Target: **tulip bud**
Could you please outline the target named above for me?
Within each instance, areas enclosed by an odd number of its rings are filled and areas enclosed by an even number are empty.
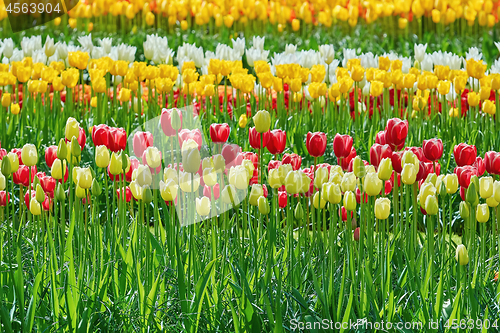
[[[385,220],[389,217],[390,213],[391,201],[387,198],[377,198],[375,202],[375,207],[374,209],[376,218],[380,220]]]
[[[82,188],[78,185],[77,184],[75,191],[76,196],[77,198],[82,199],[86,197],[86,193],[85,189]]]
[[[31,167],[37,164],[38,160],[38,154],[35,145],[31,144],[27,144],[23,146],[21,153],[21,158],[23,162],[23,164],[29,167]]]
[[[407,185],[411,185],[415,183],[417,174],[418,172],[413,164],[407,163],[409,164],[404,164],[403,169],[401,173],[401,179],[403,183]]]
[[[126,173],[129,171],[131,164],[129,156],[122,151],[120,154],[121,160],[122,173]]]
[[[478,204],[476,208],[476,218],[479,223],[484,223],[488,221],[489,219],[489,208],[487,204]]]
[[[301,221],[304,215],[304,214],[302,206],[300,202],[298,202],[296,206],[294,211],[294,215],[295,219]]]
[[[109,151],[106,146],[102,145],[96,147],[96,154],[95,158],[96,164],[99,168],[107,168],[109,164],[110,160],[110,156]]]
[[[326,201],[322,198],[320,198],[320,193],[318,192],[317,191],[314,195],[313,200],[313,204],[314,208],[319,209],[321,206],[321,209],[324,209],[326,205]]]
[[[380,163],[378,169],[378,178],[384,181],[386,181],[390,179],[392,175],[393,171],[392,162],[391,158],[384,158]]]
[[[58,146],[57,151],[57,158],[61,160],[66,160],[68,156],[68,152],[67,145],[64,139],[61,139]]]
[[[474,206],[475,205],[477,205],[478,199],[477,190],[476,192],[476,187],[475,183],[471,181],[470,185],[469,186],[466,191],[466,195],[465,198],[468,203]]]
[[[9,158],[5,157],[2,160],[1,166],[1,170],[2,174],[6,177],[10,176],[12,173],[11,163]]]
[[[143,189],[143,191],[142,200],[143,200],[145,204],[149,204],[153,201],[153,197],[152,192],[149,186],[145,186]]]
[[[269,131],[270,127],[271,119],[269,112],[265,110],[261,110],[257,112],[253,118],[253,119],[255,126],[255,130],[259,133],[264,133],[268,131]]]
[[[59,183],[56,188],[54,198],[61,202],[64,202],[66,197],[64,189],[61,183]]]
[[[364,189],[368,196],[374,196],[379,195],[382,190],[383,184],[382,180],[379,179],[377,173],[369,173],[365,176],[364,185]]]
[[[467,202],[463,201],[461,201],[459,207],[459,211],[460,215],[464,220],[470,217],[470,206]]]
[[[356,199],[355,194],[351,191],[346,191],[344,194],[343,200],[343,204],[347,211],[354,211],[356,208]]]
[[[30,211],[32,215],[36,216],[41,215],[41,206],[39,202],[37,201],[35,197],[32,197],[30,201]]]
[[[37,184],[35,188],[36,188],[35,195],[36,200],[40,203],[42,203],[45,199],[45,194],[43,190],[43,189],[40,184]],[[36,176],[35,178],[37,178]]]
[[[436,196],[434,195],[428,195],[425,201],[425,211],[426,211],[428,215],[434,215],[438,214],[439,210],[438,202]]]
[[[72,137],[74,138],[71,141],[71,155],[78,158],[79,157],[81,156],[81,148],[78,142],[76,137]]]
[[[356,156],[353,161],[353,170],[354,174],[357,178],[361,178],[365,177],[366,173],[365,165],[364,164],[360,156]]]
[[[258,199],[258,207],[259,211],[262,215],[266,215],[269,214],[270,210],[270,206],[267,200],[264,196],[260,196]]]
[[[461,244],[457,246],[456,251],[456,255],[455,257],[460,266],[464,266],[468,264],[469,260],[469,258],[467,250],[463,244]]]
[[[97,197],[102,193],[102,188],[98,181],[94,178],[92,182],[91,191],[94,196]]]
[[[479,179],[479,191],[481,198],[486,199],[492,196],[493,194],[493,178],[490,176],[486,177],[483,177]]]

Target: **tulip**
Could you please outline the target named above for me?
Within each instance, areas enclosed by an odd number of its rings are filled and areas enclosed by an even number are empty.
[[[381,160],[385,158],[391,158],[392,156],[392,150],[388,144],[382,145],[375,143],[370,149],[370,163],[376,167],[378,167],[380,163]]]
[[[291,165],[293,170],[297,170],[300,169],[302,160],[302,158],[301,156],[294,153],[290,154],[284,154],[282,161],[282,164],[287,164]]]
[[[88,189],[91,187],[93,178],[91,172],[89,168],[82,168],[77,172],[78,185],[83,189]]]
[[[20,163],[19,158],[17,154],[13,152],[9,152],[2,160],[1,170],[3,175],[7,177],[8,176],[18,171]]]
[[[131,181],[129,185],[130,190],[135,200],[143,200],[143,196],[144,188],[135,181]]]
[[[493,178],[491,177],[483,177],[479,179],[479,191],[481,198],[485,199],[490,198],[493,194]]]
[[[276,129],[269,132],[269,140],[266,146],[266,147],[271,154],[275,155],[283,153],[286,147],[286,132],[281,130],[282,129]]]
[[[209,198],[205,196],[204,196],[200,199],[201,198],[196,198],[196,212],[201,216],[208,216],[210,213],[211,204]]]
[[[14,115],[18,115],[20,112],[20,107],[18,103],[12,103],[10,107],[11,113]]]
[[[333,141],[333,146],[334,154],[335,154],[337,158],[345,158],[349,156],[353,143],[353,139],[352,137],[348,135],[344,135],[336,134]],[[322,153],[320,156],[323,155]]]
[[[478,204],[476,208],[476,218],[479,223],[484,223],[488,221],[489,219],[489,214],[490,214],[488,205],[486,204]]]
[[[321,132],[316,132],[314,133],[308,132],[306,142],[306,146],[308,151],[310,155],[314,157],[318,157],[323,156],[324,153],[326,149],[326,145],[327,141],[326,134]]]
[[[486,100],[482,105],[482,111],[487,114],[491,115],[495,115],[496,113],[496,107],[494,102],[489,100]],[[489,93],[488,96],[489,98]]]
[[[386,158],[382,159],[378,167],[378,176],[380,180],[386,181],[390,179],[393,173],[393,168],[391,158]]]
[[[253,127],[249,129],[249,142],[251,146],[255,149],[261,149],[261,139],[262,141],[262,148],[266,147],[270,139],[270,132],[268,131],[269,132],[260,133],[256,131],[255,127]]]
[[[356,200],[354,192],[348,191],[344,193],[343,202],[343,204],[346,210],[350,211],[354,211],[356,208]]]
[[[470,91],[467,96],[467,104],[468,102],[469,106],[474,107],[478,106],[480,101],[480,97],[476,92],[472,91]]]
[[[500,153],[499,153],[492,151],[488,151],[485,155],[484,162],[486,171],[491,174],[498,175],[500,175]]]
[[[96,154],[95,158],[96,164],[99,168],[107,168],[110,162],[110,155],[108,150],[106,146],[102,145],[96,147]]]
[[[271,118],[269,112],[265,110],[261,110],[257,112],[253,118],[253,119],[255,126],[255,130],[259,133],[263,133],[268,132],[270,128]]]
[[[216,172],[222,172],[225,168],[229,168],[238,164],[241,163],[241,147],[236,144],[225,144],[222,148],[220,155],[214,155],[212,158],[214,165],[215,169],[219,171]]]
[[[30,167],[36,165],[38,161],[38,154],[35,145],[31,144],[27,144],[23,146],[21,154],[21,159],[26,166]]]
[[[386,143],[390,146],[393,151],[401,150],[404,146],[405,142],[408,132],[408,120],[402,120],[398,118],[393,118],[388,120],[385,130],[385,137]]]
[[[187,193],[196,192],[198,189],[200,185],[200,176],[196,173],[181,172],[179,174],[179,185],[182,191]]]
[[[41,215],[41,206],[39,202],[33,197],[30,202],[29,209],[32,215],[36,216]]]
[[[149,132],[136,132],[133,138],[133,150],[135,155],[140,158],[143,156],[145,150],[149,147],[153,145],[153,137],[151,133]]]
[[[341,184],[341,188],[343,192],[349,191],[354,192],[356,187],[356,177],[353,172],[347,172],[349,173],[345,173],[342,179]]]
[[[132,177],[134,181],[135,179],[140,186],[146,186],[144,185],[150,186],[152,182],[152,175],[149,167],[143,165],[139,165],[139,167],[133,172],[133,176]]]
[[[201,161],[200,153],[198,149],[194,148],[195,149],[190,149],[184,150],[183,148],[182,155],[182,163],[184,170],[185,171],[189,173],[195,173],[199,170]]]
[[[326,205],[326,201],[321,197],[321,199],[320,200],[320,196],[319,192],[317,192],[314,194],[313,201],[313,205],[315,209],[324,209]]]
[[[67,120],[65,128],[65,136],[66,140],[71,141],[73,137],[78,138],[78,137],[80,133],[80,129],[78,121],[74,118],[71,117],[67,119]]]
[[[114,152],[113,152],[111,156],[111,159],[109,165],[109,171],[111,175],[116,176],[122,173],[123,169],[122,162],[122,158],[120,153],[119,155]]]
[[[283,184],[281,181],[278,169],[273,169],[269,171],[268,176],[268,181],[271,188],[276,189],[280,188]]]
[[[212,142],[217,143],[223,143],[227,142],[230,132],[230,128],[228,124],[226,123],[222,123],[224,124],[211,124],[210,127],[210,135]]]
[[[454,155],[456,163],[459,166],[472,165],[476,159],[477,153],[477,151],[476,146],[472,145],[468,145],[464,143],[460,143],[460,144],[455,146],[454,149]]]
[[[456,253],[455,258],[459,264],[459,265],[464,266],[468,264],[469,260],[469,258],[468,253],[466,248],[463,244],[459,244],[456,249]]]
[[[455,168],[455,174],[457,175],[458,181],[458,182],[461,186],[466,188],[469,187],[470,181],[472,176],[476,175],[477,177],[478,173],[477,169],[471,166],[462,166],[464,167],[459,167]]]
[[[404,166],[401,173],[401,179],[404,184],[411,185],[416,181],[417,174],[418,172],[416,168],[413,164],[408,163],[404,165]]]
[[[378,177],[377,173],[372,172],[374,173],[368,173],[365,178],[364,181],[364,189],[368,196],[374,196],[379,195],[382,190],[383,182]]]
[[[438,203],[437,198],[435,195],[428,195],[425,201],[425,205],[424,205],[427,215],[436,215],[439,211]]]
[[[235,187],[236,188],[242,190],[247,189],[249,182],[249,178],[248,173],[244,166],[240,165],[241,166],[235,166],[230,168],[229,173],[229,183]]]
[[[204,169],[203,170],[203,180],[206,185],[210,186],[214,186],[217,182],[217,175],[213,168],[206,168]]]
[[[322,185],[327,182],[329,177],[329,173],[327,168],[323,167],[318,167],[315,173],[314,180],[314,186],[319,189],[320,189],[324,186]]]
[[[364,178],[367,172],[367,168],[366,168],[363,160],[358,156],[356,156],[353,160],[353,168],[352,166],[353,172],[357,178]]]
[[[161,166],[161,162],[162,156],[160,151],[156,147],[152,146],[148,147],[147,147],[143,154],[143,164],[147,164],[150,168],[155,169],[160,168]]]
[[[234,204],[238,204],[236,192],[236,188],[231,184],[224,187],[221,193],[221,197],[220,197],[223,203],[232,205]]]
[[[257,201],[259,197],[264,195],[264,191],[262,185],[258,184],[253,184],[249,195],[249,202],[252,206],[256,206],[258,205]]]
[[[57,157],[57,146],[53,145],[46,148],[45,153],[45,160],[48,167],[51,168],[54,161]]]
[[[159,185],[160,189],[160,193],[162,197],[163,200],[167,202],[175,200],[177,196],[178,186],[176,182],[172,179],[169,179],[165,181],[167,182],[161,181],[160,181]]]
[[[270,206],[267,200],[264,196],[260,196],[258,199],[258,204],[257,204],[259,211],[262,215],[266,215],[269,214],[270,210]]]
[[[446,188],[446,192],[449,194],[455,194],[458,189],[459,182],[456,174],[447,174],[443,179],[443,183],[445,184]]]
[[[494,208],[498,206],[499,202],[495,200],[494,196],[493,196],[491,197],[490,197],[486,199],[486,203],[488,206],[489,207]]]
[[[286,175],[283,183],[285,184],[285,188],[288,194],[294,195],[300,193],[303,186],[302,181],[303,181],[302,172],[299,170],[295,171],[289,171]]]
[[[389,216],[390,215],[391,203],[389,199],[387,198],[377,198],[375,202],[374,213],[375,211],[375,217],[380,220],[386,220]]]
[[[469,218],[470,214],[470,206],[467,202],[463,201],[461,201],[459,205],[459,210],[460,216],[464,219],[465,219]]]
[[[5,191],[1,190],[0,193],[0,207],[6,207],[7,205],[10,201],[10,194],[6,193]]]
[[[94,197],[98,197],[102,192],[102,188],[98,181],[95,179],[93,179],[91,189],[92,194]]]
[[[475,183],[473,182],[471,182],[469,186],[466,190],[465,198],[468,203],[472,205],[476,205],[478,201],[478,197]]]
[[[247,114],[241,114],[238,121],[238,124],[240,128],[245,128],[247,124],[248,120],[247,116],[245,115]]]
[[[435,161],[439,160],[442,156],[443,152],[443,145],[441,139],[431,139],[429,140],[424,140],[423,143],[423,149],[424,155],[427,159],[431,161]]]

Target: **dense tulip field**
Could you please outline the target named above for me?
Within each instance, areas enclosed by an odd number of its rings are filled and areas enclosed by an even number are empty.
[[[428,52],[426,44],[415,44],[410,56],[319,45],[317,49],[299,50],[295,44],[271,55],[264,37],[232,39],[230,45],[218,44],[213,51],[187,42],[170,49],[167,38],[148,34],[137,52],[137,45],[117,44],[111,38],[93,39],[91,35],[80,36],[76,46],[50,37],[25,37],[18,43],[10,38],[1,40],[3,63],[0,64],[0,332],[499,332],[500,287],[497,281],[500,257],[500,60],[487,61],[475,46],[460,54],[442,51]],[[147,24],[187,15],[157,5],[113,2],[114,17],[144,13]],[[299,2],[301,21],[351,15],[352,4],[325,5],[319,13]],[[488,23],[497,5],[486,1],[476,9],[480,26],[483,11]],[[377,13],[378,21],[396,14],[418,16],[416,2],[401,13]],[[99,16],[104,2],[78,5],[91,16]],[[255,3],[270,20],[279,3]],[[216,5],[204,7],[211,19],[222,19],[226,27],[229,14],[215,13]],[[445,8],[442,3],[421,10],[435,20]],[[360,4],[365,19],[382,4]],[[195,14],[189,24],[210,24]],[[462,15],[468,22],[472,4],[466,5]],[[366,326],[351,326],[362,319]]]

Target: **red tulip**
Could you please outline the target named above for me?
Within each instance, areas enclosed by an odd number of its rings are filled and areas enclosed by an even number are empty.
[[[125,149],[127,142],[127,138],[125,130],[122,128],[114,128],[110,127],[109,130],[108,143],[107,147],[113,152],[118,152]]]
[[[198,149],[201,149],[202,143],[202,135],[200,130],[198,129],[190,130],[186,129],[182,129],[179,133],[178,137],[179,141],[179,144],[181,148],[184,142],[190,139],[194,140],[198,145]]]
[[[375,143],[370,149],[370,162],[373,166],[378,167],[383,158],[391,158],[392,156],[392,150],[388,144],[383,145]]]
[[[126,186],[125,193],[125,198],[127,203],[129,203],[130,202],[132,198],[132,194],[130,189],[129,186]],[[119,199],[120,199],[122,192],[123,194],[123,189],[117,189],[116,191],[118,198]]]
[[[360,229],[358,226],[353,232],[353,236],[355,241],[359,241],[360,237]]]
[[[459,194],[460,192],[460,196],[463,202],[464,201],[465,201],[466,188],[461,186],[460,189]]]
[[[82,127],[79,127],[79,135],[77,139],[78,144],[80,145],[82,152],[86,143],[86,136],[85,132]],[[72,140],[65,139],[66,142],[70,142]]]
[[[220,194],[220,187],[218,183],[217,183],[213,186],[213,190],[214,198],[212,198],[210,186],[205,185],[203,191],[203,195],[209,198],[211,199],[209,200],[216,200],[219,198]]]
[[[283,153],[286,147],[286,132],[281,130],[282,129],[277,129],[270,131],[270,133],[269,140],[266,146],[268,150],[271,154],[275,155]]]
[[[249,142],[252,148],[256,149],[260,149],[261,147],[261,139],[263,147],[261,148],[265,148],[269,142],[270,138],[270,131],[263,133],[262,134],[262,140],[261,138],[261,134],[256,131],[254,126],[249,129]]]
[[[326,149],[327,139],[326,134],[321,132],[316,132],[314,133],[308,132],[306,140],[306,146],[308,151],[310,155],[314,157],[318,157],[323,156],[324,153]]]
[[[500,175],[500,153],[498,153],[494,151],[487,151],[485,155],[484,162],[486,171],[490,174],[496,175]]]
[[[355,194],[357,203],[360,204],[361,202],[361,192],[359,188],[356,188],[356,190]],[[367,203],[368,201],[368,196],[365,192],[363,195],[363,203]]]
[[[302,158],[300,155],[293,153],[291,154],[285,153],[282,159],[282,164],[291,164],[294,171],[300,169],[301,165]]]
[[[477,169],[478,173],[478,177],[483,175],[486,170],[485,162],[483,160],[479,155],[475,160],[473,164],[471,165],[473,166]]]
[[[461,167],[456,167],[454,171],[457,175],[459,184],[461,187],[468,188],[470,184],[470,180],[473,175],[478,175],[478,172],[476,168],[471,166],[465,166]]]
[[[280,165],[281,167],[282,162],[278,160],[271,160],[268,164],[268,171],[270,171],[270,170],[279,168]]]
[[[221,154],[225,160],[226,168],[230,168],[237,165],[241,164],[241,159],[243,158],[239,156],[241,152],[241,148],[239,145],[235,144],[224,144],[223,148],[222,146]]]
[[[55,160],[56,158],[57,160],[57,151],[58,147],[54,145],[47,147],[45,151],[45,160],[48,167],[51,168]]]
[[[385,181],[384,186],[384,191],[385,195],[389,195],[392,191],[394,185],[393,183],[393,179],[392,179]]]
[[[341,208],[341,216],[343,222],[347,221],[347,211],[343,205]],[[353,217],[353,211],[351,211],[351,220]]]
[[[460,143],[460,144],[455,146],[454,149],[454,155],[457,166],[459,166],[472,165],[476,159],[477,154],[477,150],[476,146],[472,145],[468,145],[464,143]]]
[[[19,167],[19,168],[16,172],[12,174],[14,183],[20,185],[27,187],[30,185],[29,176],[29,167],[23,165]],[[37,173],[37,169],[36,166],[32,166],[31,169],[31,182],[33,181],[36,173]]]
[[[376,143],[383,145],[387,144],[386,139],[386,132],[384,131],[379,131],[376,136],[375,140],[375,144]]]
[[[136,157],[140,158],[142,157],[144,152],[148,147],[153,146],[153,137],[151,133],[149,132],[136,132],[133,138],[133,150]]]
[[[8,193],[5,191],[0,191],[0,206],[2,207],[6,207],[7,203],[11,202],[10,201],[10,194],[6,194]]]
[[[7,154],[7,151],[5,149],[1,148],[1,141],[0,143],[0,160],[2,160],[4,156],[8,155]]]
[[[47,193],[53,193],[55,189],[56,184],[56,180],[53,178],[49,176],[42,176],[44,177],[39,177],[40,183],[43,190]]]
[[[226,123],[222,123],[224,124],[211,124],[210,127],[210,136],[213,143],[223,143],[227,142],[230,132],[230,128],[228,124]]]
[[[108,146],[110,139],[110,129],[108,125],[104,124],[99,124],[101,125],[97,125],[92,128],[92,133],[91,137],[93,142],[96,147],[100,145]]]
[[[398,118],[393,118],[388,120],[386,125],[385,132],[385,137],[386,143],[390,145],[392,150],[397,151],[401,150],[404,146],[405,142],[408,132],[408,120],[402,120]]]
[[[342,159],[342,160],[341,166],[344,171],[349,170],[350,168],[352,172],[352,168],[351,164],[353,160],[357,155],[356,151],[354,147],[353,148],[352,146],[350,155],[347,157]]]
[[[162,129],[165,135],[170,137],[176,135],[176,131],[172,128],[171,121],[171,116],[173,111],[175,110],[178,114],[180,118],[180,124],[182,129],[182,113],[179,109],[175,108],[173,109],[163,109],[161,115],[160,121]]]
[[[431,161],[435,161],[439,160],[442,156],[443,152],[443,144],[441,139],[431,139],[429,140],[424,140],[423,143],[423,151],[424,155],[427,159]]]
[[[404,153],[404,151],[399,151],[397,152],[393,152],[392,157],[391,155],[391,160],[394,171],[396,171],[399,175],[402,171],[402,169],[401,160]]]
[[[347,135],[341,135],[337,133],[333,141],[333,149],[334,153],[337,158],[346,158],[350,154],[352,146],[353,146],[353,139],[351,136]]]
[[[285,191],[279,191],[278,194],[278,204],[280,208],[285,208],[287,205],[287,192]]]

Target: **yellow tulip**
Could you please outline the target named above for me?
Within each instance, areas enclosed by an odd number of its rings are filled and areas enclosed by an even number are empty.
[[[386,220],[389,216],[390,215],[391,203],[389,199],[387,198],[377,198],[375,202],[374,213],[375,211],[375,217],[380,220]]]

